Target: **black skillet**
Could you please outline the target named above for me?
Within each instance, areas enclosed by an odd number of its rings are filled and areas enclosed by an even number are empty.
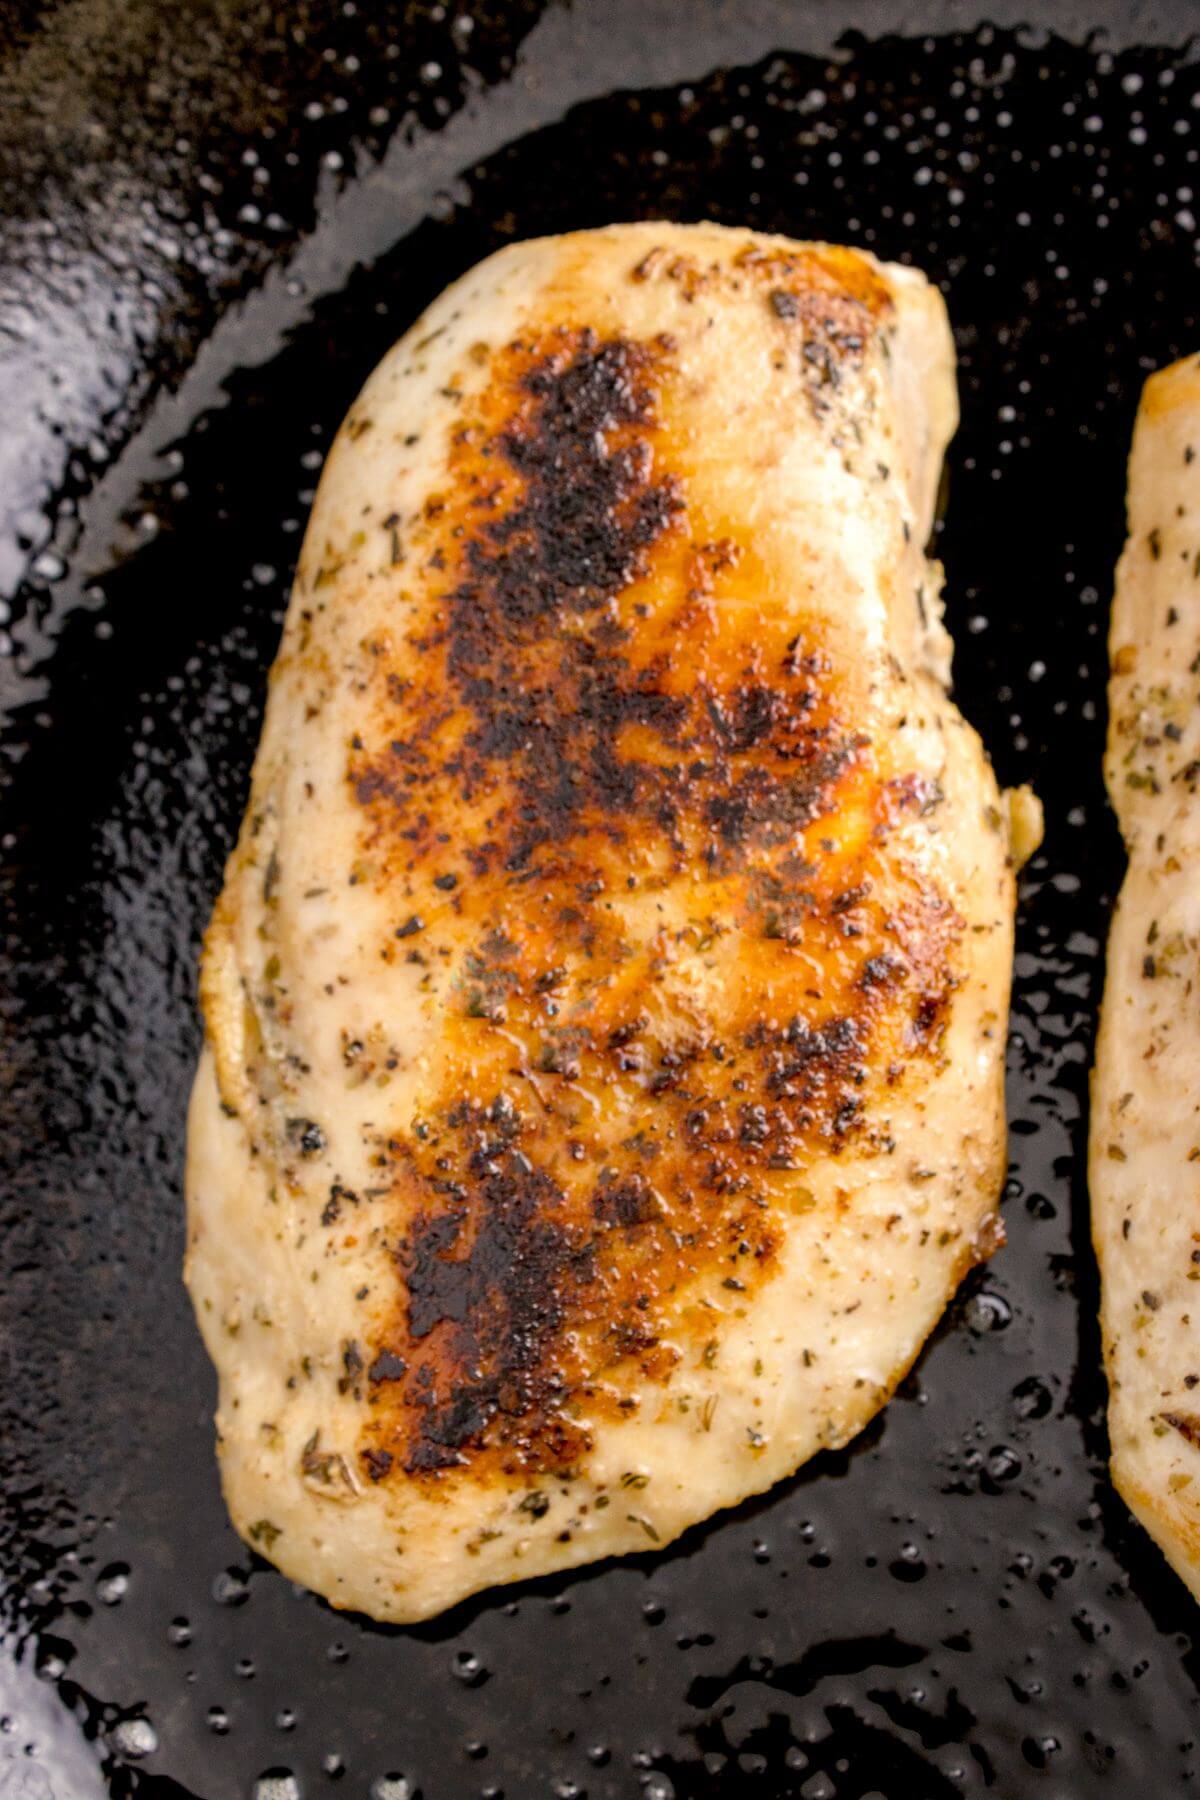
[[[468,1797],[801,1796],[805,1799],[1188,1795],[1200,1784],[1193,1605],[1109,1489],[1083,1171],[1086,1081],[1117,848],[1100,786],[1106,603],[1122,531],[1123,459],[1143,372],[1199,345],[1200,74],[1186,45],[1195,5],[1063,5],[993,6],[994,30],[973,4],[788,5],[785,0],[491,0],[471,7],[253,0],[9,0],[0,10],[0,524],[3,928],[0,1620],[0,1797],[87,1800],[96,1795]],[[197,940],[238,820],[291,568],[322,452],[371,364],[447,281],[503,240],[613,219],[699,216],[864,243],[942,280],[958,330],[963,406],[942,533],[959,694],[1008,781],[1033,778],[1047,804],[1047,845],[1025,877],[1010,1060],[1009,1247],[970,1281],[900,1396],[858,1443],[666,1552],[482,1597],[421,1630],[382,1630],[296,1590],[238,1543],[220,1505],[210,1423],[214,1386],[180,1282],[183,1112],[197,1041],[193,994]]]

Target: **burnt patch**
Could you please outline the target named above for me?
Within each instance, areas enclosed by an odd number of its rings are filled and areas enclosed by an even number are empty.
[[[519,420],[501,439],[504,454],[526,483],[524,499],[471,546],[468,562],[488,587],[488,610],[514,627],[571,609],[591,609],[630,583],[640,571],[640,557],[684,505],[673,477],[654,479],[652,447],[638,434],[612,441],[622,427],[645,428],[653,417],[653,350],[620,339],[602,343],[588,330],[571,353],[545,358],[525,376],[523,386],[536,405],[531,417]],[[467,586],[461,596],[469,608],[475,596]]]
[[[720,741],[731,751],[747,751],[770,735],[784,707],[784,698],[778,688],[759,683],[753,683],[736,690],[728,697],[713,696],[709,701],[709,710]]]
[[[865,745],[861,737],[846,735],[827,743],[811,742],[801,763],[781,762],[779,770],[757,764],[730,772],[729,779],[708,796],[704,803],[705,816],[727,848],[752,842],[771,846],[789,840],[828,810],[831,789],[855,762]]]
[[[907,974],[906,965],[899,959],[885,952],[867,958],[858,978],[858,985],[864,991],[891,989],[903,982]]]
[[[523,1116],[506,1100],[484,1109],[458,1104],[417,1143],[403,1148],[402,1185],[417,1204],[393,1257],[402,1284],[398,1310],[366,1372],[372,1410],[366,1429],[369,1443],[388,1447],[398,1471],[436,1477],[486,1458],[485,1466],[508,1476],[563,1472],[578,1462],[591,1442],[579,1411],[617,1417],[637,1401],[619,1394],[624,1371],[646,1382],[669,1381],[679,1352],[661,1339],[662,1304],[699,1277],[711,1282],[737,1269],[744,1290],[752,1272],[769,1271],[777,1237],[735,1156],[722,1164],[712,1133],[697,1147],[688,1141],[651,1185],[645,1144],[625,1145],[626,1162],[606,1162],[595,1176],[557,1177],[559,1134],[537,1112]],[[388,1369],[408,1368],[385,1388],[378,1379],[385,1356]]]
[[[381,1480],[390,1472],[394,1459],[389,1451],[368,1447],[361,1452],[361,1460],[371,1481],[376,1482]]]
[[[661,1216],[662,1206],[659,1196],[644,1176],[636,1172],[623,1178],[610,1169],[601,1173],[592,1202],[594,1215],[601,1224],[626,1230],[651,1223]]]
[[[563,1385],[549,1352],[578,1291],[595,1278],[591,1245],[564,1218],[564,1196],[553,1180],[514,1145],[484,1145],[473,1154],[474,1204],[452,1212],[419,1215],[396,1256],[407,1290],[409,1337],[417,1344],[430,1339],[430,1353],[404,1396],[415,1414],[404,1466],[410,1473],[453,1466],[491,1430],[491,1440],[510,1447],[522,1461],[533,1459],[566,1438],[562,1423],[553,1416]]]
[[[841,1016],[815,1027],[796,1017],[781,1032],[755,1034],[761,1052],[766,1091],[775,1103],[785,1103],[789,1133],[819,1130],[835,1139],[845,1135],[857,1119],[861,1106],[860,1090],[867,1079],[867,1033],[863,1019],[853,1016]]]
[[[384,1349],[375,1356],[367,1372],[368,1381],[373,1385],[395,1382],[403,1379],[407,1372],[407,1364],[403,1358],[392,1350]]]
[[[685,486],[670,466],[658,414],[659,392],[672,378],[670,341],[633,342],[564,327],[536,343],[517,342],[501,353],[478,419],[457,430],[451,457],[455,500],[438,512],[426,566],[446,573],[446,585],[407,647],[426,679],[398,681],[386,670],[383,747],[354,751],[349,776],[355,798],[379,828],[398,833],[420,860],[434,853],[427,823],[437,805],[494,800],[487,865],[517,879],[538,872],[542,847],[564,848],[590,833],[620,843],[634,827],[655,837],[675,862],[704,848],[688,837],[688,824],[708,830],[710,858],[777,844],[831,807],[838,784],[859,759],[865,742],[821,716],[826,661],[819,655],[788,657],[777,680],[746,669],[728,691],[716,692],[702,681],[676,692],[671,675],[687,645],[684,612],[670,627],[659,621],[657,646],[648,656],[630,612],[628,591],[660,565],[654,558],[679,539],[678,605],[684,608],[740,557],[732,540],[686,544]]]
[[[948,1022],[950,1004],[955,985],[954,977],[947,971],[942,971],[938,980],[922,989],[914,1005],[909,1028],[909,1038],[913,1048],[930,1049],[940,1042]]]
[[[517,497],[509,509],[482,521],[465,546],[461,579],[446,601],[446,670],[471,719],[461,771],[469,788],[485,785],[494,764],[509,768],[521,787],[521,803],[506,864],[519,869],[538,844],[572,831],[586,808],[607,815],[635,805],[643,772],[618,756],[614,740],[625,723],[642,723],[669,736],[681,722],[683,707],[631,670],[620,653],[621,632],[596,614],[647,570],[646,554],[683,512],[682,492],[675,477],[657,473],[652,445],[656,348],[584,333],[562,335],[562,347],[537,359],[519,380],[516,413],[490,445],[490,456],[518,478]]]

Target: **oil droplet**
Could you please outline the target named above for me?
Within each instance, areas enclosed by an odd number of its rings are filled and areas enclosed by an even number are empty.
[[[1001,1295],[989,1290],[983,1290],[969,1297],[964,1309],[964,1316],[969,1329],[975,1335],[982,1335],[989,1332],[1003,1330],[1010,1324],[1013,1316],[1011,1306]]]
[[[474,1653],[464,1650],[457,1653],[451,1665],[452,1673],[465,1685],[471,1687],[480,1686],[489,1679],[490,1673]]]
[[[1044,1418],[1050,1411],[1053,1403],[1050,1389],[1039,1377],[1031,1375],[1016,1385],[1012,1391],[1018,1416],[1024,1419],[1034,1420]]]
[[[38,579],[47,582],[56,582],[62,579],[67,571],[67,566],[63,558],[53,551],[47,550],[37,556],[31,565],[31,574]]]
[[[253,1800],[301,1800],[301,1789],[298,1781],[291,1771],[284,1769],[272,1769],[263,1773],[256,1781],[253,1790]]]
[[[987,1460],[987,1474],[994,1483],[1006,1482],[1014,1479],[1020,1474],[1022,1466],[1021,1459],[1011,1447],[1004,1445],[998,1445],[992,1449]]]
[[[1022,1742],[1022,1751],[1027,1761],[1035,1768],[1044,1769],[1052,1757],[1061,1747],[1059,1740],[1054,1736],[1048,1734],[1037,1738],[1027,1736]]]
[[[407,1779],[397,1774],[390,1774],[376,1778],[369,1791],[370,1800],[411,1800],[411,1790]]]
[[[129,1571],[127,1566],[122,1564],[112,1564],[100,1573],[96,1582],[96,1592],[98,1597],[105,1605],[112,1606],[118,1605],[127,1593],[129,1584]]]
[[[109,1741],[115,1753],[124,1759],[135,1761],[153,1754],[159,1747],[158,1735],[150,1720],[142,1717],[119,1722],[109,1734]]]
[[[212,1589],[213,1598],[220,1604],[230,1606],[242,1605],[249,1597],[249,1587],[246,1574],[236,1567],[229,1567],[218,1574],[214,1581]]]
[[[924,1577],[927,1572],[927,1566],[917,1545],[911,1542],[907,1542],[902,1545],[900,1555],[889,1564],[889,1571],[895,1579],[910,1583],[918,1581]]]

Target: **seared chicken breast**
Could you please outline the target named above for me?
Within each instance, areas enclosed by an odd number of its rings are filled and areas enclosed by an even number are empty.
[[[957,418],[952,344],[941,296],[918,274],[850,250],[707,226],[641,224],[521,244],[497,253],[445,292],[372,375],[331,448],[300,560],[243,827],[205,945],[200,986],[207,1036],[189,1121],[187,1282],[220,1379],[218,1453],[236,1528],[295,1581],[383,1620],[417,1621],[488,1585],[658,1545],[854,1436],[886,1401],[968,1269],[995,1246],[1004,1150],[1002,1079],[1015,895],[1009,819],[977,737],[949,702],[937,567],[925,558],[943,450]]]
[[[1146,384],[1138,414],[1129,473],[1128,539],[1118,568],[1110,634],[1110,713],[1106,778],[1130,859],[1111,929],[1105,992],[1093,1082],[1090,1145],[1092,1224],[1102,1283],[1102,1333],[1108,1377],[1112,1473],[1121,1495],[1200,1598],[1200,1058],[1197,961],[1200,944],[1200,357],[1192,356],[1154,375]]]

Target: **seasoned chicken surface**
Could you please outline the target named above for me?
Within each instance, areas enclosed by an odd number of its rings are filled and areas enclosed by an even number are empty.
[[[649,1550],[859,1432],[903,1376],[965,1271],[995,1246],[1004,1150],[1002,1079],[1014,898],[1009,817],[977,739],[948,700],[938,569],[924,557],[943,451],[956,419],[952,345],[942,300],[920,275],[856,252],[707,226],[647,224],[520,244],[496,254],[445,293],[374,373],[333,444],[303,548],[242,831],[205,945],[201,987],[207,1037],[190,1116],[188,1284],[220,1378],[219,1447],[226,1496],[237,1529],[293,1579],[382,1620],[420,1620],[479,1588],[617,1553]]]
[[[1090,1175],[1093,1233],[1102,1279],[1102,1325],[1108,1384],[1113,1478],[1122,1496],[1200,1598],[1200,882],[1200,357],[1192,356],[1154,375],[1145,387],[1137,419],[1129,474],[1128,540],[1118,568],[1110,637],[1110,717],[1106,777],[1128,851],[1129,865],[1113,921],[1092,1096]]]

